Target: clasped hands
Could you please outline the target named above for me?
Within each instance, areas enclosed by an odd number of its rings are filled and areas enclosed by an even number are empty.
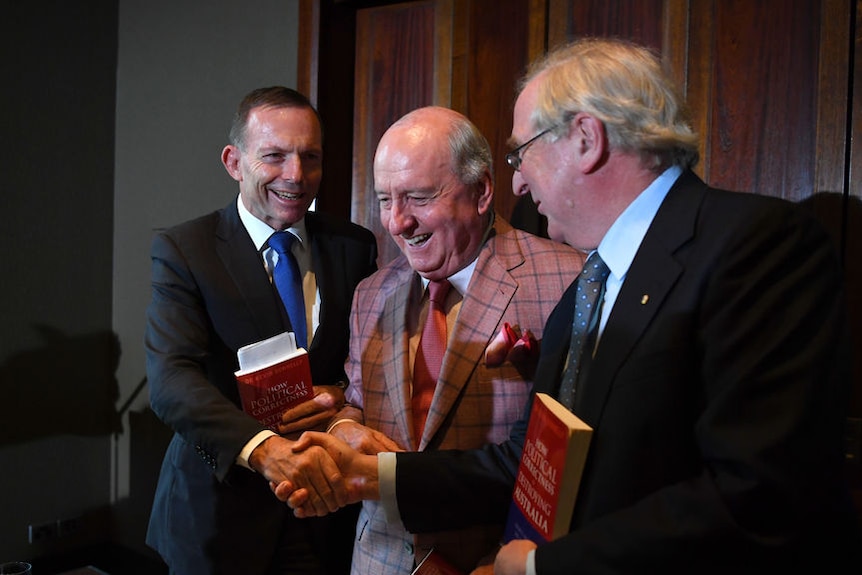
[[[315,431],[308,431],[303,433],[297,441],[291,442],[289,458],[307,463],[278,482],[270,478],[270,487],[277,498],[287,504],[298,518],[323,516],[349,504],[365,500],[379,499],[378,479],[376,455],[363,454],[333,435]]]
[[[297,517],[323,516],[349,504],[365,499],[378,499],[376,453],[383,451],[401,451],[400,446],[381,433],[349,420],[337,426],[334,431],[339,437],[321,431],[338,414],[361,419],[361,412],[344,406],[344,396],[342,390],[333,386],[315,386],[315,398],[284,412],[278,429],[281,435],[269,437],[253,451],[249,459],[250,466],[267,479],[276,497],[290,506]]]
[[[402,451],[401,447],[384,434],[348,419],[343,419],[328,433],[317,431],[305,431],[296,441],[276,436],[263,443],[273,441],[286,450],[279,456],[284,468],[280,474],[267,475],[271,489],[277,498],[287,504],[298,518],[322,516],[335,511],[346,505],[364,500],[379,500],[379,486],[377,454],[382,451]],[[296,434],[294,430],[312,427],[309,422],[314,421],[314,426],[321,429],[343,405],[343,396],[331,390],[320,392],[316,389],[315,399],[285,412],[279,431]],[[530,541],[512,541],[501,548],[491,562],[474,570],[470,575],[523,575],[527,552],[536,547]],[[361,419],[360,412],[345,408],[339,414]],[[511,351],[513,342],[510,338],[505,345],[507,353]],[[532,336],[527,332],[526,339]]]

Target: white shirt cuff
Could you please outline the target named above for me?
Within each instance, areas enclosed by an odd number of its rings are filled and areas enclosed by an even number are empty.
[[[397,458],[395,452],[380,452],[378,455],[378,484],[380,499],[380,503],[383,508],[387,521],[391,523],[400,523],[401,521],[395,490],[395,483]]]
[[[248,461],[252,451],[266,439],[277,434],[268,429],[258,433],[245,445],[236,459],[236,464],[244,467],[250,470],[254,471]]]
[[[536,575],[535,558],[535,549],[528,551],[527,559],[526,562],[525,575]]]

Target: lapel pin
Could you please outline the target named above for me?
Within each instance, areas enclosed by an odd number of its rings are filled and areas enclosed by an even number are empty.
[[[648,294],[644,294],[641,299],[641,305],[645,305],[647,304],[649,300],[649,296]]]

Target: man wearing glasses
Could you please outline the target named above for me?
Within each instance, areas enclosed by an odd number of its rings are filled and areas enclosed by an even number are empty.
[[[822,571],[826,564],[859,564],[860,535],[843,474],[843,422],[850,377],[849,345],[840,265],[827,235],[811,217],[784,200],[711,189],[691,171],[698,159],[697,140],[676,90],[651,51],[621,41],[585,39],[552,52],[530,69],[514,107],[513,140],[522,144],[508,156],[516,195],[531,194],[539,212],[547,217],[549,235],[589,254],[583,273],[601,268],[601,296],[593,310],[596,329],[585,336],[575,363],[569,343],[580,321],[576,282],[564,296],[547,323],[533,390],[556,396],[595,429],[568,535],[540,546],[520,539],[503,545],[493,565],[476,571],[499,575],[585,573],[776,573],[789,570]],[[520,421],[506,442],[472,451],[359,455],[325,435],[307,436],[296,448],[313,441],[326,446],[349,481],[345,488],[351,498],[379,499],[413,532],[472,523],[505,521],[527,421]],[[304,516],[303,493],[281,484],[275,492]]]

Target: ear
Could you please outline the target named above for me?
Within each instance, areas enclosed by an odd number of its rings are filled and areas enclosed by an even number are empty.
[[[489,211],[492,205],[493,199],[493,186],[490,173],[486,171],[483,175],[482,179],[476,184],[477,188],[478,200],[477,205],[479,214],[483,215]]]
[[[582,112],[575,115],[570,124],[570,135],[576,143],[578,154],[578,161],[583,173],[590,173],[600,166],[608,151],[608,142],[604,124],[592,115]]]
[[[242,173],[240,167],[241,152],[235,145],[227,145],[222,152],[221,159],[224,166],[229,175],[236,181],[242,181]]]

